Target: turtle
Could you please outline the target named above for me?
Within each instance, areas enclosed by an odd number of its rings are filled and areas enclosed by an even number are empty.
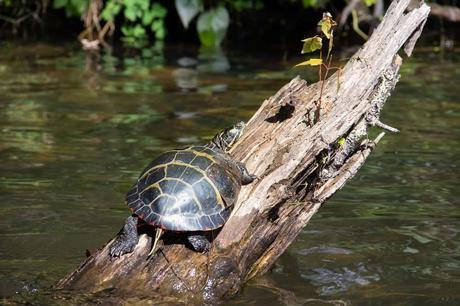
[[[235,203],[242,185],[250,184],[257,177],[248,173],[244,164],[231,158],[228,152],[231,147],[241,136],[245,127],[245,122],[239,122],[231,127],[220,132],[207,144],[186,147],[165,152],[152,161],[141,173],[139,177],[126,195],[126,203],[133,213],[126,219],[123,227],[110,247],[109,253],[112,258],[121,256],[132,252],[137,244],[139,239],[137,228],[140,220],[154,227],[156,232],[152,250],[149,255],[155,252],[155,247],[162,234],[166,231],[184,233],[188,241],[195,251],[205,253],[210,250],[211,244],[205,233],[222,227],[228,219]]]

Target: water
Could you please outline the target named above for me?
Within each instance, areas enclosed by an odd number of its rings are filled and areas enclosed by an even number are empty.
[[[19,297],[32,300],[47,292],[46,288],[77,266],[85,256],[85,249],[94,250],[117,232],[128,212],[123,203],[124,194],[146,164],[160,152],[170,148],[207,141],[218,131],[238,120],[247,120],[264,99],[271,95],[298,72],[291,69],[293,63],[260,56],[201,56],[197,66],[179,68],[178,59],[186,53],[178,49],[167,50],[166,57],[154,49],[123,58],[105,53],[99,59],[88,55],[71,46],[32,45],[20,47],[4,46],[0,61],[0,297]],[[269,274],[251,282],[230,304],[241,305],[389,305],[460,305],[460,209],[459,196],[460,110],[458,85],[460,81],[459,58],[452,54],[444,55],[419,52],[403,69],[403,77],[383,113],[382,121],[402,129],[401,135],[386,135],[357,176],[322,208]],[[316,73],[304,73],[312,81]],[[180,63],[195,63],[182,59]]]

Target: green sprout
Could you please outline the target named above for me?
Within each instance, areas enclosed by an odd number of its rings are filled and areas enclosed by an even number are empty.
[[[318,66],[318,71],[320,86],[320,94],[319,101],[315,102],[317,106],[315,120],[318,121],[320,117],[322,106],[323,108],[323,98],[324,82],[327,78],[331,70],[338,70],[340,76],[341,68],[331,66],[332,60],[332,52],[334,36],[334,28],[338,25],[332,18],[331,13],[325,12],[318,24],[321,30],[321,35],[317,35],[313,37],[306,38],[302,40],[303,44],[301,54],[311,53],[319,50],[319,58],[311,58],[296,65],[296,66]],[[323,39],[327,39],[328,43],[327,52],[323,48]],[[340,84],[339,79],[338,81],[338,91]],[[325,52],[327,56],[323,56]]]

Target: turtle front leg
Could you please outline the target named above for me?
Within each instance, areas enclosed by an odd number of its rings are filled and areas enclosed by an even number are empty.
[[[237,165],[241,172],[242,176],[242,185],[246,185],[252,183],[257,177],[258,176],[252,175],[251,175],[244,164],[240,162],[237,162]]]
[[[211,247],[211,244],[207,238],[203,235],[195,234],[197,235],[193,234],[188,236],[187,235],[187,239],[190,244],[191,244],[195,251],[203,253],[205,253],[209,251]]]
[[[138,242],[139,238],[137,230],[138,216],[132,215],[126,219],[123,227],[120,231],[114,242],[112,244],[109,251],[109,255],[113,258],[120,257],[127,253],[131,253],[134,249]]]

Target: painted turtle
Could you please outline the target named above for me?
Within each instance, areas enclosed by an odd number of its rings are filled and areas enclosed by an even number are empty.
[[[138,241],[137,223],[139,219],[156,227],[156,235],[151,254],[164,231],[187,232],[187,239],[196,252],[205,252],[209,250],[211,244],[203,233],[221,227],[228,219],[232,208],[238,196],[241,186],[252,182],[256,177],[249,174],[244,164],[231,159],[227,152],[242,134],[245,126],[245,122],[240,122],[216,135],[208,144],[201,146],[194,146],[166,152],[159,156],[144,169],[136,182],[128,192],[126,198],[126,203],[134,214],[126,219],[124,226],[111,246],[109,252],[111,257],[118,257],[124,254],[132,252]]]

